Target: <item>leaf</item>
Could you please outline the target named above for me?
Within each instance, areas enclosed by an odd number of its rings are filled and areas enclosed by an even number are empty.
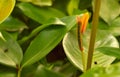
[[[102,30],[106,30],[107,31],[108,30],[110,26],[103,20],[100,18],[99,20],[98,29]],[[92,24],[89,25],[92,26]]]
[[[70,31],[74,26],[75,28],[76,22],[76,16],[67,16],[62,18],[61,17],[61,21],[65,23],[66,25],[64,26],[66,26],[68,31]]]
[[[4,63],[3,64],[15,67],[18,67],[20,64],[23,56],[22,51],[22,50],[16,41],[14,40],[13,39],[7,32],[1,31],[0,34],[0,63]]]
[[[52,7],[56,9],[57,9],[61,10],[65,15],[67,11],[67,10],[66,7],[67,9],[67,4],[68,4],[70,0],[62,0],[62,2],[61,4],[61,0],[54,0],[53,3]]]
[[[32,0],[32,3],[36,5],[43,6],[52,6],[52,0]]]
[[[32,0],[19,0],[17,1],[28,2],[32,2]]]
[[[78,9],[79,1],[80,0],[70,0],[67,8],[69,16],[70,15],[72,15],[73,11],[76,9]]]
[[[93,0],[80,0],[79,7],[81,9],[86,9],[92,6],[91,5],[91,4]]]
[[[114,64],[106,68],[102,67],[96,67],[92,69],[89,70],[81,76],[79,77],[119,77],[120,75],[120,63],[116,63],[118,64]]]
[[[103,19],[103,20],[109,24],[118,16],[120,15],[120,6],[117,0],[103,0],[101,1],[102,3],[101,4],[100,15]]]
[[[105,20],[99,19],[99,26],[98,24],[99,29],[104,30],[105,30],[110,33],[114,35],[115,36],[119,36],[120,34],[119,29],[120,31],[120,24],[119,26],[120,22],[120,16],[118,16],[118,17],[114,19],[114,20],[109,23],[111,24],[107,24],[106,22],[103,21]]]
[[[22,3],[18,4],[18,7],[22,10],[25,15],[38,22],[43,24],[43,23],[47,22],[45,21],[47,20],[54,17],[61,17],[65,16],[63,13],[58,10],[54,9],[55,8],[45,7],[40,7],[42,8],[38,7],[40,8],[34,6],[34,5],[27,3]]]
[[[120,58],[120,48],[107,47],[102,47],[95,49],[103,53],[104,54],[111,56],[113,56],[117,58]]]
[[[15,68],[5,66],[1,65],[0,66],[0,77],[16,77],[16,75],[17,73]]]
[[[112,21],[110,26],[116,26],[120,27],[119,23],[120,24],[119,20],[120,22],[120,16],[118,17]]]
[[[24,43],[26,41],[31,38],[37,34],[42,30],[47,27],[51,25],[64,25],[65,27],[65,23],[63,23],[60,19],[56,18],[50,18],[46,23],[38,27],[31,32],[29,36],[25,37],[20,40],[19,41],[20,44]]]
[[[74,77],[78,69],[72,65],[68,60],[64,65],[62,61],[61,64],[58,65],[58,63],[55,68],[56,68],[60,69],[57,71],[61,73],[64,74],[65,77],[72,77],[74,74]],[[54,69],[54,71],[55,71],[55,70]]]
[[[11,15],[10,17],[9,17],[1,24],[0,25],[0,29],[1,29],[9,31],[17,31],[22,30],[28,27],[24,24],[24,23],[17,19],[12,17]]]
[[[83,70],[82,62],[81,51],[79,49],[77,40],[77,36],[76,32],[77,34],[76,27],[75,29],[71,31],[66,34],[63,40],[63,46],[66,54],[69,60],[77,67],[82,70]],[[102,31],[99,31],[96,38],[95,49],[99,47],[105,47],[103,46],[112,47],[119,47],[117,40],[111,35],[106,32]],[[93,56],[92,68],[93,67],[97,65],[100,66],[107,66],[111,64],[115,59],[115,57],[108,56],[101,53],[95,50]],[[87,50],[88,52],[89,42],[90,32],[89,30],[85,32],[83,36],[83,42],[85,57],[86,62],[87,60]]]
[[[26,2],[30,2],[36,5],[43,6],[51,6],[52,4],[52,0],[20,0],[18,1]]]
[[[37,70],[34,77],[66,77],[62,75],[52,71],[47,69],[47,68],[44,67],[40,65]]]
[[[21,73],[21,77],[34,77],[36,71],[38,67],[38,66],[37,62],[36,64],[33,64],[22,69]]]
[[[13,73],[8,73],[4,72],[0,74],[0,77],[15,77],[17,76]]]
[[[119,36],[120,34],[119,29],[120,31],[120,24],[119,26],[120,22],[120,16],[118,17],[112,21],[109,27],[109,30],[108,31],[114,35],[117,36]]]
[[[0,0],[0,23],[2,23],[11,13],[15,5],[15,0]]]
[[[22,67],[24,67],[34,63],[46,56],[62,39],[66,32],[66,28],[63,26],[51,26],[49,27],[48,27],[42,30],[39,34],[40,35],[36,35],[38,36],[33,40],[28,48],[25,53],[22,63]]]

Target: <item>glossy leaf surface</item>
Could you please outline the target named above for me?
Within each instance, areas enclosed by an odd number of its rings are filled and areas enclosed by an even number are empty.
[[[119,29],[120,31],[120,24],[119,26],[120,22],[120,16],[118,17],[112,21],[109,27],[109,32],[116,36],[119,36],[120,34]]]
[[[66,26],[68,31],[69,31],[75,26],[76,22],[76,16],[67,16],[62,18],[61,17],[61,21],[65,23],[65,27]]]
[[[0,23],[2,23],[11,13],[15,5],[15,0],[0,0]]]
[[[70,1],[67,8],[69,16],[70,15],[72,15],[74,10],[77,9],[78,9],[79,1],[80,0],[70,0]]]
[[[101,4],[100,16],[102,17],[104,21],[105,21],[109,24],[118,16],[120,15],[120,6],[118,0],[101,0],[102,3]]]
[[[38,22],[44,24],[42,23],[46,23],[44,22],[53,17],[63,17],[64,15],[65,14],[53,8],[47,7],[40,8],[39,6],[39,8],[34,6],[34,5],[27,3],[22,3],[17,6],[22,10],[25,15]],[[32,9],[32,10],[31,11],[31,9]]]
[[[113,56],[117,58],[120,58],[120,48],[116,48],[108,47],[102,47],[95,49],[103,53],[104,54],[111,56]]]
[[[36,38],[32,41],[25,54],[22,62],[22,67],[24,67],[34,63],[39,60],[46,56],[62,39],[66,32],[66,27],[57,25],[55,26],[51,26],[46,28],[39,33]]]
[[[119,77],[120,75],[120,63],[116,63],[118,64],[114,64],[110,66],[105,68],[103,67],[96,67],[90,70],[89,70],[81,76],[79,77]]]
[[[52,4],[52,0],[20,0],[18,1],[26,2],[30,2],[36,5],[43,6],[51,6]]]
[[[120,24],[119,26],[120,22],[120,16],[114,19],[114,20],[109,23],[111,24],[107,24],[106,22],[103,21],[105,20],[99,19],[99,25],[98,29],[105,30],[110,33],[116,36],[119,36],[120,34],[119,29],[120,31]]]
[[[66,54],[70,61],[77,67],[82,70],[83,70],[82,62],[81,51],[79,49],[77,40],[77,36],[76,32],[77,33],[76,29],[73,30],[66,34],[63,40],[63,46]],[[107,46],[110,47],[119,47],[117,40],[111,35],[106,32],[103,31],[99,31],[97,35],[95,46],[95,48]],[[115,59],[115,57],[108,56],[101,53],[97,51],[94,51],[92,66],[93,67],[97,65],[102,66],[106,66],[111,64]],[[83,44],[84,48],[85,58],[87,58],[87,53],[89,45],[89,41],[90,31],[88,31],[84,33],[83,38]]]
[[[11,17],[9,17],[1,24],[0,25],[0,29],[6,30],[9,31],[17,31],[22,30],[28,27],[24,24],[24,23],[17,19],[10,16]]]
[[[65,23],[63,23],[60,19],[56,18],[50,18],[46,23],[38,27],[31,32],[29,36],[25,37],[21,40],[18,42],[22,44],[23,43],[37,34],[42,30],[45,28],[50,26],[51,25],[64,25],[65,27]]]
[[[9,34],[3,31],[1,31],[0,34],[0,63],[15,67],[19,66],[21,62],[23,56],[22,51],[20,47],[16,41],[14,40],[13,39]]]

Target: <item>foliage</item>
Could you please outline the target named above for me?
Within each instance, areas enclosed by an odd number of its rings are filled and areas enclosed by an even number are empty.
[[[105,32],[100,30],[97,35],[95,46],[96,51],[94,51],[93,58],[92,67],[97,66],[95,65],[100,66],[107,66],[111,64],[115,59],[115,57],[111,57],[103,54],[99,52],[99,49],[102,53],[102,51],[107,52],[107,49],[101,48],[101,49],[98,47],[107,47],[105,46],[110,47],[116,47],[118,48],[119,46],[117,40],[111,35],[107,35],[109,34]],[[65,36],[63,40],[63,46],[65,50],[66,55],[67,55],[70,60],[71,61],[72,61],[74,65],[76,65],[79,69],[83,70],[82,61],[82,59],[81,54],[82,54],[80,50],[79,49],[78,43],[77,42],[77,38],[76,29],[72,30],[74,31],[71,31],[65,35]],[[86,56],[85,56],[87,60],[87,55],[88,55],[87,50],[88,52],[89,43],[88,43],[90,39],[89,37],[90,33],[89,29],[88,31],[85,32],[83,38],[84,38],[83,41],[84,48],[85,54]],[[97,64],[94,63],[97,62]],[[108,51],[109,53],[109,48]]]
[[[82,53],[80,49],[79,50],[78,40],[76,16],[82,16],[85,12],[89,12],[90,16],[89,22],[86,30],[83,34],[82,36],[83,46],[84,50],[85,66],[87,66],[87,63],[89,44],[91,32],[91,29],[93,25],[91,24],[93,19],[92,17],[94,13],[95,7],[96,6],[92,3],[96,0],[63,0],[61,3],[61,0],[1,0],[0,3],[0,77],[49,77],[86,77],[103,77],[107,76],[112,77],[120,76],[120,63],[118,63],[120,59],[120,47],[119,49],[120,40],[119,42],[120,36],[120,0],[101,0],[101,4],[97,34],[95,42],[95,46],[93,55],[92,64],[92,68],[88,70],[84,73],[82,60]]]
[[[15,5],[15,0],[1,0],[0,3],[0,23],[1,23],[9,16],[13,9]]]
[[[96,67],[90,70],[87,71],[89,72],[87,72],[81,76],[79,77],[107,77],[105,76],[114,77],[119,77],[120,76],[119,71],[120,73],[120,66],[119,65],[120,63],[118,63],[113,65],[112,65],[106,68],[102,67]]]

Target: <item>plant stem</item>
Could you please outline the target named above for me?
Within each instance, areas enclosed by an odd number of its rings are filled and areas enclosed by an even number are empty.
[[[86,69],[85,62],[85,58],[83,46],[82,41],[82,33],[80,33],[81,31],[80,32],[81,28],[80,25],[81,27],[81,23],[78,23],[78,29],[77,27],[78,31],[77,29],[78,33],[77,31],[78,35],[78,42],[79,48],[81,52],[82,59],[83,71],[84,73]]]
[[[93,15],[92,28],[91,32],[90,41],[88,53],[87,62],[87,70],[91,68],[92,63],[92,59],[94,50],[95,41],[97,29],[97,27],[99,19],[99,14],[101,2],[101,0],[95,0],[94,4],[95,6],[93,7],[95,7]]]
[[[85,55],[83,50],[82,55],[82,59],[83,71],[84,73],[86,70],[86,66],[85,63],[86,65],[85,60]]]
[[[18,71],[17,77],[21,77],[21,69],[22,71],[21,67]]]

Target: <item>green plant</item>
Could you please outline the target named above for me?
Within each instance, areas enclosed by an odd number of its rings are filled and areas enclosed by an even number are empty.
[[[9,16],[13,9],[15,5],[15,0],[1,0],[0,3],[0,23],[1,23]]]
[[[111,76],[111,77],[120,76],[119,72],[120,68],[119,61],[120,57],[119,56],[120,52],[119,45],[120,41],[119,40],[120,33],[119,31],[120,25],[119,27],[120,21],[120,9],[119,0],[64,0],[61,5],[61,0],[16,0],[16,6],[15,4],[15,0],[1,0],[0,5],[0,42],[0,77],[54,77],[58,76],[59,77],[96,77],[96,76],[100,77]],[[81,18],[87,11],[90,15],[90,17],[86,29],[83,33],[79,32],[80,28],[85,28],[81,26],[83,19]],[[12,5],[5,3],[5,1],[13,1]],[[2,5],[2,1],[7,5],[12,7],[9,7]],[[77,17],[81,17],[79,18],[81,21],[77,22]],[[99,7],[101,2],[101,8]],[[83,47],[84,51],[81,51]],[[5,10],[1,10],[1,8],[4,9]],[[57,49],[57,54],[56,52]]]

